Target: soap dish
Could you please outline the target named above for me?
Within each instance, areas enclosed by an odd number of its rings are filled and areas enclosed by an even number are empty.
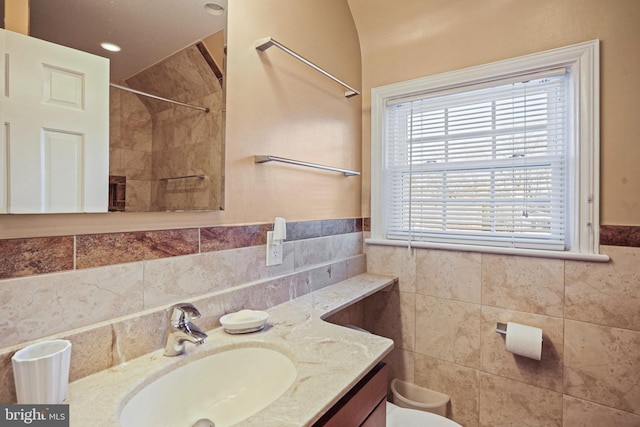
[[[241,310],[237,312],[226,314],[220,318],[220,322],[226,332],[232,334],[241,334],[259,331],[263,329],[269,316],[267,312],[252,310]]]

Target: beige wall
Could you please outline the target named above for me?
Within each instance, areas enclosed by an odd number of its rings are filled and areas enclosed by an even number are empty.
[[[283,216],[288,220],[303,220],[360,217],[361,178],[279,164],[255,165],[253,155],[269,154],[350,169],[361,170],[361,97],[344,98],[341,86],[274,47],[260,55],[254,47],[254,40],[271,36],[356,88],[360,87],[361,70],[359,44],[355,27],[346,0],[260,0],[233,0],[228,7],[229,28],[228,49],[225,211],[205,213],[141,213],[3,216],[0,220],[0,238],[9,238],[174,228],[223,224],[240,224],[273,221],[274,216]]]
[[[637,136],[637,113],[640,108],[640,2],[636,0],[456,0],[405,0],[394,2],[392,7],[383,0],[349,0],[361,43],[363,75],[363,152],[364,174],[363,217],[370,214],[368,181],[370,150],[370,91],[373,87],[495,61],[595,39],[601,40],[601,223],[611,225],[640,225],[640,147]]]

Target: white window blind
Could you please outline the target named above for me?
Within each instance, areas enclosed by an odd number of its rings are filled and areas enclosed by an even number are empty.
[[[568,180],[569,127],[571,75],[568,69],[562,68],[547,72],[525,75],[504,80],[393,99],[387,102],[384,113],[384,135],[385,143],[383,184],[385,193],[386,239],[561,250],[567,249],[569,235],[567,202],[570,198]]]

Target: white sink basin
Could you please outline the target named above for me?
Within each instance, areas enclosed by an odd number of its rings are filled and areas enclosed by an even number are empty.
[[[122,408],[119,419],[122,427],[190,427],[203,419],[212,421],[216,427],[225,427],[235,424],[265,408],[283,394],[293,382],[297,374],[295,365],[287,356],[277,351],[260,347],[247,347],[228,350],[199,359],[171,371],[138,391]],[[207,425],[205,421],[196,426]]]

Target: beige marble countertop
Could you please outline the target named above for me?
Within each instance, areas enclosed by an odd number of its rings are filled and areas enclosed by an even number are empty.
[[[198,347],[187,345],[186,354],[175,357],[163,357],[161,349],[126,363],[75,381],[69,384],[70,426],[114,427],[119,425],[118,416],[121,406],[138,390],[168,371],[202,357],[228,349],[247,346],[261,346],[278,350],[289,356],[296,366],[298,375],[291,387],[271,405],[238,424],[240,426],[280,427],[293,426],[298,427],[310,425],[328,410],[392,349],[394,343],[389,339],[328,323],[322,319],[394,283],[395,278],[365,273],[300,297],[267,310],[270,316],[267,327],[259,332],[241,335],[229,335],[220,327],[207,332],[209,337],[205,344]]]

